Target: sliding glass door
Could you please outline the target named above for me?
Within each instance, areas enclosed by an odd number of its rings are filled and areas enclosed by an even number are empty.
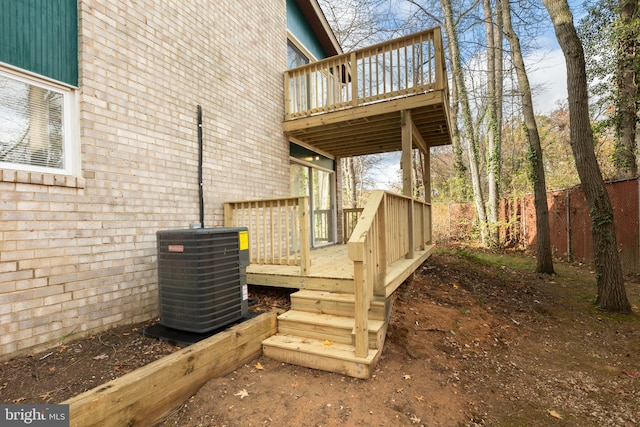
[[[334,182],[333,178],[334,172],[313,167],[313,166],[292,161],[290,168],[290,182],[291,192],[293,196],[309,196],[311,237],[312,247],[316,247],[329,244],[335,243],[336,239],[335,224]]]

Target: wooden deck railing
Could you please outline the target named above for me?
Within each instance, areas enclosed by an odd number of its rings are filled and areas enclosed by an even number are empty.
[[[428,30],[295,68],[285,72],[285,120],[364,105],[398,97],[438,90],[448,93],[445,63],[440,29],[436,27]]]
[[[368,351],[368,312],[373,295],[385,295],[385,279],[388,266],[403,257],[413,258],[415,249],[424,249],[426,245],[431,242],[430,211],[430,204],[378,190],[372,193],[348,242],[348,254],[354,265],[355,324],[356,356],[365,357]]]
[[[224,203],[224,222],[226,227],[241,226],[247,226],[249,231],[250,261],[255,264],[293,265],[299,265],[302,275],[308,274],[310,266],[310,259],[309,255],[310,247],[309,202],[308,197],[289,197],[285,198],[228,202]]]

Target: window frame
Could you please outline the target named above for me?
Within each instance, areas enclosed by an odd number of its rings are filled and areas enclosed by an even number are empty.
[[[36,86],[62,95],[62,103],[63,109],[62,116],[64,168],[57,168],[19,163],[7,162],[0,160],[0,170],[11,170],[49,174],[74,176],[79,177],[81,172],[80,161],[79,126],[77,88],[24,70],[9,66],[0,62],[0,75],[30,85]]]

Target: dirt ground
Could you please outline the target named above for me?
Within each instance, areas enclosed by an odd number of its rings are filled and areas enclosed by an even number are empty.
[[[485,426],[640,426],[640,316],[601,313],[592,306],[596,283],[593,272],[583,266],[556,264],[557,276],[543,276],[533,273],[534,259],[523,254],[496,254],[457,247],[441,249],[418,269],[413,279],[403,284],[398,293],[383,353],[372,379],[362,380],[285,364],[263,357],[222,377],[210,381],[160,425],[169,426]],[[48,351],[0,363],[0,401],[5,402],[58,402],[134,368],[134,362],[148,362],[176,349],[171,345],[140,336],[131,326],[108,331],[76,342],[62,343]],[[262,311],[287,305],[287,294],[265,291],[251,293],[258,301],[253,310]],[[636,312],[640,311],[640,282],[632,277],[627,284],[627,292]]]

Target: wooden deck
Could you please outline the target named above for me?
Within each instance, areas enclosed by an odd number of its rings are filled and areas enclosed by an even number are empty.
[[[334,245],[311,250],[301,237],[309,233],[305,198],[249,202],[245,201],[225,203],[225,220],[227,226],[246,226],[250,229],[249,248],[251,262],[246,271],[248,284],[299,289],[291,297],[291,310],[278,316],[278,333],[262,342],[264,354],[277,360],[366,379],[373,371],[382,351],[396,289],[430,256],[434,249],[431,239],[431,211],[429,203],[375,189],[371,195],[346,245]]]
[[[301,275],[299,266],[277,265],[264,265],[252,264],[247,267],[247,282],[252,285],[270,286],[277,287],[323,291],[339,293],[354,293],[354,263],[348,256],[348,250],[347,245],[333,245],[310,250],[311,265],[308,275]],[[430,256],[435,248],[435,245],[427,245],[426,250],[416,251],[414,258],[408,259],[404,258],[396,261],[387,267],[385,283],[385,296],[388,296]]]

